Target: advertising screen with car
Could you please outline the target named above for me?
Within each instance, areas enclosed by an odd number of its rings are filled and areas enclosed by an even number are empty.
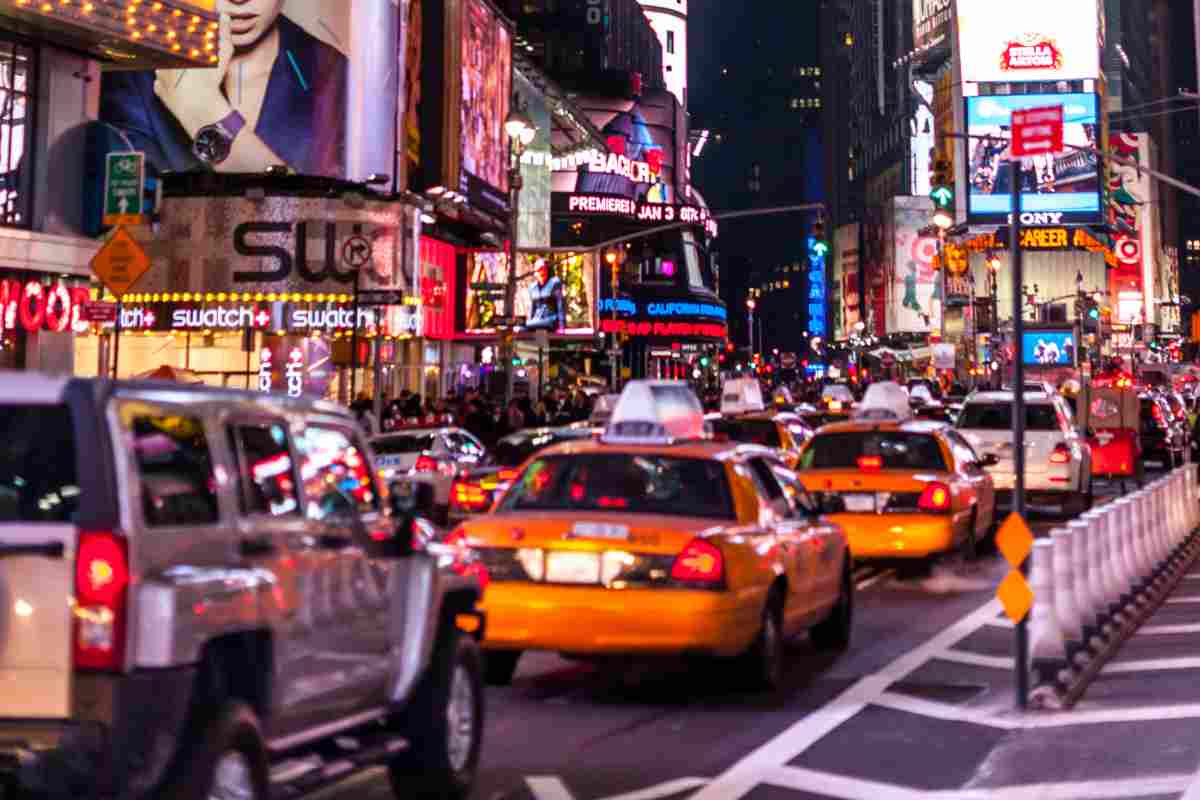
[[[1055,366],[1062,367],[1072,367],[1076,365],[1077,353],[1076,335],[1074,329],[1029,330],[1023,334],[1022,349],[1023,362],[1026,366],[1043,367]]]
[[[1049,225],[1099,223],[1101,215],[1099,155],[1083,148],[1097,147],[1100,135],[1096,95],[1081,93],[1062,94],[982,96],[967,98],[967,123],[970,139],[966,145],[969,187],[968,200],[968,223],[973,224],[1006,224],[1010,213],[1013,174],[1008,145],[1013,111],[1061,105],[1064,113],[1064,153],[1023,158],[1020,171],[1021,207],[1026,224]]]

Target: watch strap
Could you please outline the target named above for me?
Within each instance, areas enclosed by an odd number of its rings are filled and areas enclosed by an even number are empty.
[[[245,126],[246,122],[245,118],[238,111],[233,110],[216,124],[228,134],[231,140],[236,137]]]

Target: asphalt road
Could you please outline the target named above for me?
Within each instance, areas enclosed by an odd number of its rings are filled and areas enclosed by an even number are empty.
[[[971,563],[953,562],[938,566],[928,577],[902,580],[889,572],[860,569],[853,645],[838,658],[815,653],[804,640],[792,644],[787,688],[770,696],[733,687],[719,666],[653,665],[636,674],[616,675],[545,654],[526,654],[511,687],[488,689],[486,735],[476,798],[483,800],[643,800],[691,797],[703,783],[724,773],[805,720],[818,726],[834,700],[866,676],[873,675],[982,608],[1009,567],[996,552],[987,552]],[[956,762],[976,763],[996,743],[988,736],[953,736],[919,768],[924,772],[949,771],[948,785],[959,785]],[[872,759],[878,730],[849,730],[822,743],[829,759]],[[374,771],[323,793],[323,800],[382,800],[391,796],[385,777]],[[736,797],[805,799],[823,795],[760,785]],[[1034,510],[1030,519],[1036,533],[1044,534],[1064,519],[1056,514]],[[936,696],[943,684],[935,675],[913,690],[923,697]],[[879,724],[889,729],[903,723],[882,717]],[[1011,631],[993,630],[994,636],[1011,636]],[[724,794],[713,786],[713,797]]]

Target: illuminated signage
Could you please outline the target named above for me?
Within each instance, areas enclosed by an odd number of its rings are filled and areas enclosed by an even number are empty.
[[[555,193],[552,197],[553,213],[562,215],[605,216],[619,217],[638,222],[652,224],[686,223],[702,226],[709,235],[715,237],[718,233],[718,226],[708,209],[699,206],[641,202],[617,195],[577,193]]]
[[[605,154],[596,152],[587,164],[588,172],[595,174],[618,175],[637,183],[650,183],[655,179],[649,162],[633,160],[625,156],[613,153]]]
[[[292,397],[299,397],[303,394],[304,371],[304,353],[300,347],[294,347],[290,350],[285,370],[285,377],[287,388],[287,396]]]
[[[4,280],[0,282],[0,332],[16,329],[18,325],[29,333],[44,331],[61,333],[66,331],[85,332],[89,326],[81,318],[82,307],[90,301],[90,291],[85,287],[68,287],[61,282],[47,284],[34,280],[29,281]]]
[[[809,283],[808,306],[808,329],[813,336],[825,336],[827,331],[825,299],[827,291],[826,280],[826,272],[827,248],[819,248],[819,240],[810,236],[808,240],[809,258]]]
[[[273,377],[272,372],[273,365],[272,352],[270,348],[263,348],[260,353],[260,358],[258,378],[258,384],[260,392],[270,392],[272,388]]]
[[[1001,56],[1001,69],[1006,71],[1035,70],[1060,70],[1063,65],[1063,57],[1053,39],[1034,34],[1019,41],[1009,41]]]
[[[613,333],[639,337],[694,338],[704,338],[723,339],[726,335],[726,326],[722,324],[708,323],[658,322],[627,320],[601,320],[601,330],[605,333]]]
[[[122,328],[128,330],[264,330],[276,327],[292,331],[327,332],[354,330],[356,318],[360,330],[383,328],[386,335],[414,335],[420,330],[420,310],[410,306],[357,309],[357,318],[353,307],[309,308],[290,308],[282,318],[267,304],[248,304],[217,306],[182,306],[174,304],[165,304],[159,309],[138,305],[123,305],[120,314]]]
[[[644,305],[646,315],[652,317],[690,317],[695,316],[710,317],[722,320],[727,320],[727,310],[722,306],[705,303],[670,301],[649,302]],[[601,313],[615,313],[631,316],[638,315],[640,306],[638,302],[628,299],[617,299],[605,298],[601,303]]]
[[[959,52],[963,81],[980,83],[1021,81],[1044,82],[1097,79],[1100,75],[1101,54],[1103,37],[1101,23],[1103,13],[1097,0],[1007,0],[958,0],[956,17],[959,36]]]
[[[1106,253],[1107,249],[1094,235],[1084,228],[1048,227],[1037,227],[1021,229],[1021,246],[1022,250],[1057,251],[1073,250]],[[946,244],[947,259],[952,265],[966,258],[965,251],[978,252],[986,252],[990,250],[1004,250],[1008,248],[1009,240],[1009,231],[1003,228],[994,233],[986,233],[972,238],[961,245]]]

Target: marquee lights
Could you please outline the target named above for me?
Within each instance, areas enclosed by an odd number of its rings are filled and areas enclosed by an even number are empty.
[[[147,46],[197,66],[209,66],[218,62],[215,42],[218,35],[218,21],[212,3],[175,0],[59,0],[55,3],[32,0],[15,0],[16,10],[46,18],[143,46]]]

